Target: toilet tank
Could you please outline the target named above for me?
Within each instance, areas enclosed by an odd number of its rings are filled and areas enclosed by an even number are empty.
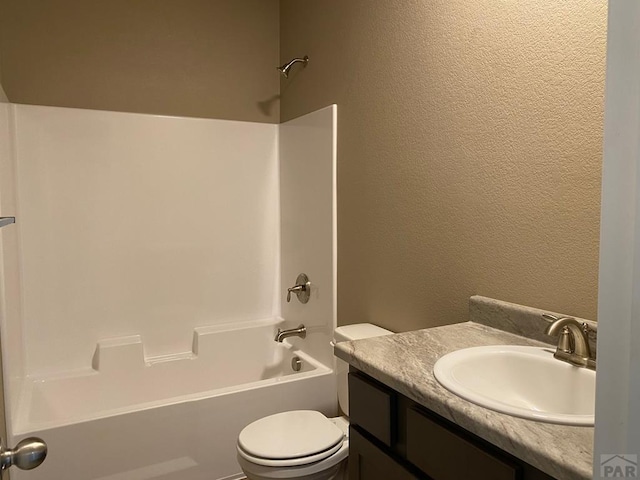
[[[334,332],[334,342],[337,343],[344,341],[349,341],[388,335],[393,333],[393,332],[369,323],[356,324],[337,327]],[[348,416],[349,412],[348,395],[348,371],[349,367],[347,363],[337,358],[337,373],[338,387],[337,385],[339,406],[343,413]]]

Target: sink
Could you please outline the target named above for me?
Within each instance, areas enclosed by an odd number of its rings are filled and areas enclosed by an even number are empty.
[[[519,417],[543,422],[568,425],[594,426],[595,388],[595,371],[577,367],[553,358],[553,348],[516,346],[487,346],[463,349],[444,355],[434,365],[434,374],[439,383],[449,391],[471,402],[496,411]]]

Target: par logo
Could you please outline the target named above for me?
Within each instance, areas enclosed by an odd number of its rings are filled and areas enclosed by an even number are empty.
[[[600,473],[602,478],[638,478],[638,464],[637,455],[633,454],[604,454],[600,456]]]

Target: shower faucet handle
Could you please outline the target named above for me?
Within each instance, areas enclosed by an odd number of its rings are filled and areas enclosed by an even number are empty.
[[[300,285],[296,285],[296,286],[289,288],[288,287],[287,300],[288,304],[291,300],[291,292],[296,293],[296,295],[300,292],[305,289],[305,286]]]
[[[287,302],[289,303],[291,300],[291,294],[295,293],[298,299],[301,303],[305,304],[309,301],[310,295],[310,288],[311,284],[306,274],[302,273],[296,278],[296,285],[287,289]]]

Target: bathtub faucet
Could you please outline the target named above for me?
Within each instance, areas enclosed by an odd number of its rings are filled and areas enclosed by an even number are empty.
[[[306,327],[301,323],[298,328],[285,330],[278,329],[277,333],[274,339],[277,342],[282,343],[284,339],[289,337],[296,336],[304,339],[306,336]]]

